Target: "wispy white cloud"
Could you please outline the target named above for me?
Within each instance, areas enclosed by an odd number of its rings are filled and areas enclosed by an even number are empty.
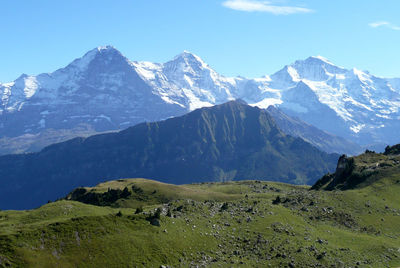
[[[379,21],[375,22],[369,23],[369,26],[373,28],[376,28],[385,27],[393,30],[400,31],[400,27],[389,22],[385,21]]]
[[[249,12],[264,12],[271,13],[277,15],[288,15],[298,13],[310,13],[315,11],[313,10],[302,7],[276,5],[269,1],[244,0],[227,0],[222,3],[223,7],[229,8],[235,10]]]

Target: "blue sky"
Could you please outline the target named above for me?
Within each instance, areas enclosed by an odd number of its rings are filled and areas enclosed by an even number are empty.
[[[257,77],[274,72],[293,61],[313,55],[322,55],[334,63],[349,68],[356,67],[380,76],[393,77],[400,77],[400,18],[398,14],[400,7],[400,1],[396,0],[334,0],[273,0],[267,1],[245,0],[70,0],[17,0],[9,1],[0,1],[0,82],[10,82],[23,73],[34,74],[53,71],[69,63],[89,50],[101,45],[113,45],[131,60],[145,60],[157,62],[165,62],[184,50],[189,50],[201,57],[218,72],[228,76],[240,75],[250,77]]]

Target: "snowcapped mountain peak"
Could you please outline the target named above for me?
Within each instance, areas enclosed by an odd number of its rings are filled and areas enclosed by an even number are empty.
[[[116,48],[110,45],[105,45],[107,46],[98,46],[97,49],[99,52],[104,51],[117,50]]]
[[[185,59],[188,60],[194,60],[203,62],[203,60],[198,56],[191,52],[187,50],[184,50],[183,52],[175,56],[173,60]]]
[[[180,54],[176,56],[175,56],[173,60],[166,63],[164,65],[168,67],[169,66],[174,66],[178,65],[185,66],[190,66],[197,69],[209,68],[209,66],[198,56],[190,52],[185,50]]]
[[[333,63],[326,58],[322,56],[318,55],[319,56],[312,56],[307,59],[306,58],[306,62],[307,60],[309,61],[322,62],[327,64],[334,65]]]
[[[101,46],[94,49],[91,52],[95,54],[96,57],[104,57],[108,56],[115,57],[119,57],[125,59],[127,58],[118,50],[114,47],[110,45],[106,45],[108,46]]]
[[[304,60],[298,60],[291,64],[286,66],[282,69],[271,76],[272,80],[279,84],[279,86],[288,86],[298,82],[302,80],[319,81],[325,81],[337,75],[344,75],[347,71],[343,68],[335,65],[325,58],[321,56],[311,56]]]
[[[119,57],[123,59],[126,59],[126,57],[118,50],[114,47],[110,45],[106,45],[108,46],[101,46],[91,50],[95,52],[96,56],[103,56]]]
[[[290,65],[293,66],[300,66],[319,67],[323,67],[334,68],[340,70],[345,69],[341,67],[336,65],[330,61],[326,58],[322,56],[310,56],[304,60],[300,60],[294,61],[296,62]]]
[[[336,75],[341,75],[346,74],[347,70],[341,67],[335,65],[325,58],[321,56],[313,56],[303,60],[299,60],[289,66],[296,70],[299,79],[304,79],[312,81],[323,81],[327,80]]]
[[[91,50],[84,55],[80,58],[76,59],[64,69],[68,70],[73,69],[77,72],[82,72],[86,71],[91,63],[96,60],[96,65],[109,65],[110,63],[121,62],[130,62],[122,53],[112,46],[108,45],[106,46],[100,46]]]

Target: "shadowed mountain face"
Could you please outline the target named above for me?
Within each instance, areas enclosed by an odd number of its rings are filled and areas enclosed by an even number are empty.
[[[143,123],[120,132],[98,135],[87,138],[79,138],[47,147],[38,153],[18,155],[11,155],[0,157],[0,200],[1,208],[13,209],[31,208],[42,204],[48,200],[61,197],[76,187],[83,185],[94,185],[105,180],[134,177],[145,177],[178,184],[208,181],[219,181],[245,179],[272,180],[300,184],[312,184],[325,173],[334,170],[338,155],[325,153],[301,139],[288,136],[281,132],[267,111],[235,101],[213,107],[196,110],[186,115],[154,123]]]
[[[295,137],[299,137],[313,145],[323,151],[331,153],[347,154],[352,155],[356,155],[362,152],[362,148],[357,144],[338,136],[329,133],[321,130],[303,121],[298,118],[291,117],[281,111],[280,109],[273,106],[269,106],[267,110],[274,120],[278,126],[285,134],[290,135]]]

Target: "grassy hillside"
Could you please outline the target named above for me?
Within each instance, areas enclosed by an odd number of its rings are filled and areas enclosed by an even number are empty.
[[[185,199],[189,199],[200,202],[208,200],[223,201],[228,201],[241,198],[240,193],[225,193],[219,189],[215,191],[207,189],[202,189],[196,185],[187,185],[179,186],[146,179],[121,179],[119,180],[106,182],[100,184],[95,187],[88,187],[78,188],[68,195],[66,199],[69,200],[79,201],[84,203],[103,206],[107,206],[129,208],[136,208],[148,205],[154,205],[166,203],[174,200]],[[124,198],[118,198],[118,193],[122,194],[125,189],[130,193]],[[110,197],[110,193],[114,193],[114,196]]]
[[[263,267],[400,267],[400,184],[396,178],[383,179],[363,188],[345,191],[311,191],[307,187],[268,182],[250,181],[219,183],[208,183],[177,186],[143,179],[111,181],[86,190],[80,197],[90,192],[101,195],[114,190],[129,191],[129,196],[117,200],[109,206],[96,206],[70,200],[63,200],[45,205],[38,209],[29,211],[0,211],[0,267],[109,267],[158,267],[162,265],[185,267],[198,265],[231,267],[243,265]],[[161,214],[158,226],[150,224],[152,216],[159,207]],[[135,208],[144,205],[144,212],[137,213]],[[72,199],[72,193],[67,198]]]

